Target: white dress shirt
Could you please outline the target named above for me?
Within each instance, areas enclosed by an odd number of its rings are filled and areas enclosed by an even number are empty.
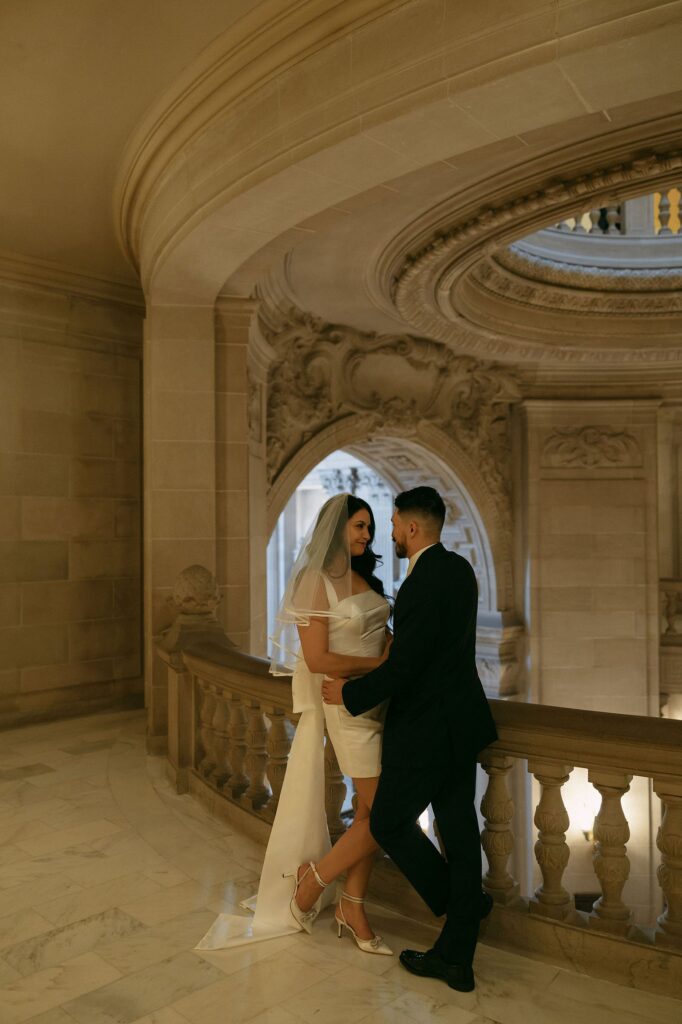
[[[427,545],[415,553],[410,557],[407,570],[406,577],[410,575],[417,561],[422,554],[431,547],[435,545],[435,541],[434,543]]]

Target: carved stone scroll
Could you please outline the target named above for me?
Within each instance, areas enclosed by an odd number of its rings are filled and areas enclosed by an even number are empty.
[[[509,405],[521,397],[514,373],[499,366],[459,356],[438,342],[407,336],[381,336],[330,324],[297,310],[290,310],[287,319],[278,329],[261,325],[277,356],[269,369],[267,416],[268,479],[272,485],[297,451],[321,430],[352,415],[362,417],[366,435],[388,430],[407,436],[416,436],[421,423],[436,426],[454,438],[469,456],[501,506],[508,506],[510,481]]]

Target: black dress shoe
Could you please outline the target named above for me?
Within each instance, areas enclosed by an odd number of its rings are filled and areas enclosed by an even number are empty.
[[[479,915],[481,920],[485,919],[490,913],[493,907],[493,899],[487,892],[483,891],[481,893],[481,899]]]
[[[413,974],[425,977],[433,977],[443,980],[452,988],[461,992],[469,992],[474,990],[475,986],[473,971],[471,965],[465,964],[447,964],[434,948],[423,952],[407,949],[401,952],[399,959],[402,965]]]

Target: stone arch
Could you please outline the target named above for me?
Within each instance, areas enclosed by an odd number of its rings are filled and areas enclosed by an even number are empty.
[[[287,502],[305,476],[333,451],[342,449],[354,454],[399,490],[422,483],[436,486],[443,495],[450,514],[443,535],[446,544],[464,555],[473,563],[479,586],[479,610],[477,640],[477,666],[486,692],[493,697],[509,696],[520,691],[519,648],[523,631],[512,605],[511,538],[497,515],[496,503],[466,452],[443,431],[430,425],[424,425],[408,435],[387,424],[383,429],[368,431],[367,418],[352,414],[339,422],[323,429],[307,440],[289,459],[268,491],[268,530],[270,534]]]
[[[492,516],[494,505],[481,480],[472,473],[469,457],[441,431],[423,429],[408,437],[387,425],[383,430],[368,433],[367,424],[362,416],[354,415],[321,431],[304,443],[283,468],[268,493],[268,532],[272,532],[279,516],[298,485],[310,471],[332,452],[341,449],[351,452],[381,475],[398,491],[422,484],[434,485],[443,495],[449,510],[443,539],[467,556],[474,566],[478,578],[481,614],[486,621],[496,619],[499,612],[509,608],[512,574],[508,539],[501,536],[500,525]]]

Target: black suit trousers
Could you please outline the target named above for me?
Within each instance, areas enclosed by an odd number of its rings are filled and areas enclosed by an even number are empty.
[[[479,828],[474,803],[475,794],[476,762],[472,759],[446,768],[436,765],[413,769],[407,766],[383,766],[370,817],[370,829],[377,842],[396,864],[436,916],[448,915],[435,947],[446,962],[468,964],[472,962],[476,944],[480,917],[482,864]],[[420,828],[417,817],[431,804],[446,856],[442,855]]]

